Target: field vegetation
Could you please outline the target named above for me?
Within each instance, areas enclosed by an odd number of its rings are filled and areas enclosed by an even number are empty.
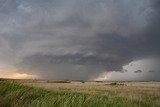
[[[0,82],[0,107],[160,107],[160,83],[158,82],[122,82],[124,83],[118,82],[85,82],[81,81],[59,82],[60,81],[51,82],[39,80],[7,80],[1,79]]]

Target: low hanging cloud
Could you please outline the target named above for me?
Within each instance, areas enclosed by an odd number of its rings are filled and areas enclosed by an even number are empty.
[[[151,72],[152,73],[156,71],[154,70],[150,70],[147,72]]]
[[[111,0],[87,0],[83,1],[77,0],[28,0],[2,0],[0,3],[0,58],[2,62],[13,65],[17,68],[19,73],[27,73],[41,76],[41,78],[54,79],[91,79],[104,72],[115,71],[123,72],[123,66],[135,60],[151,57],[159,57],[160,53],[160,30],[160,4],[159,0],[123,0],[119,1]]]
[[[134,73],[142,73],[142,70],[136,70],[138,71],[134,71]]]

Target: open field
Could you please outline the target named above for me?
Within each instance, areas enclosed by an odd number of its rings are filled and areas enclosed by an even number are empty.
[[[91,82],[80,81],[55,81],[35,80],[1,80],[0,83],[0,107],[23,107],[21,106],[28,107],[160,107],[160,82],[97,82],[89,81]]]

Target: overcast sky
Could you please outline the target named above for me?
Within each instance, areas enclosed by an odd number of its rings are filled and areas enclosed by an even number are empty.
[[[160,0],[0,0],[0,78],[31,78],[54,79],[73,79],[80,80],[80,79],[89,80],[160,80]]]

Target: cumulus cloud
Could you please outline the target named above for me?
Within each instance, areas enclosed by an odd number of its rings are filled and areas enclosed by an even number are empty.
[[[111,0],[87,0],[83,1],[75,0],[27,0],[2,0],[0,3],[0,57],[1,61],[15,66],[20,73],[27,73],[39,75],[43,78],[56,79],[89,79],[97,76],[104,72],[115,71],[123,71],[123,66],[135,60],[150,57],[159,57],[160,51],[160,39],[159,35],[160,21],[160,4],[159,0],[123,0],[119,1]]]

